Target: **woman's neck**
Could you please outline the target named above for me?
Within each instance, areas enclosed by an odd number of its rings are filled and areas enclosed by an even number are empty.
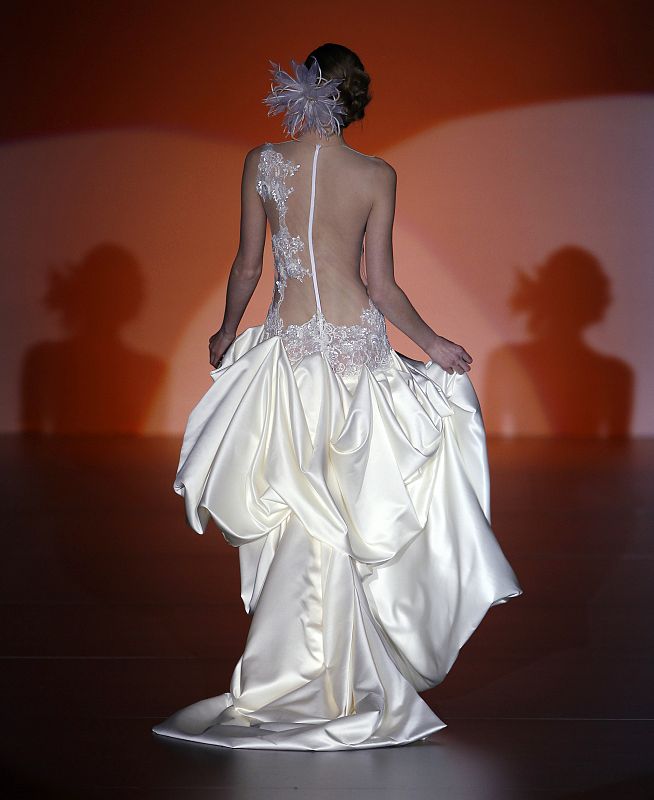
[[[313,131],[309,132],[305,132],[295,141],[308,143],[312,145],[320,144],[323,147],[331,147],[346,146],[342,133],[332,135],[328,137],[322,137]]]

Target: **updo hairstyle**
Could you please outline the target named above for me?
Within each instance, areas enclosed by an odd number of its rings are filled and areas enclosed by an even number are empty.
[[[370,78],[359,57],[351,50],[344,46],[332,43],[325,43],[314,50],[308,55],[304,63],[308,68],[313,64],[314,56],[319,64],[322,77],[326,79],[344,79],[338,87],[340,94],[340,99],[346,108],[346,116],[341,127],[345,128],[353,122],[363,119],[366,106],[373,97],[369,92]]]

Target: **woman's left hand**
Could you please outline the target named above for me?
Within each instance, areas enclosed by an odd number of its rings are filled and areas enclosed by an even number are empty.
[[[209,358],[211,365],[217,369],[224,354],[236,337],[232,334],[225,332],[222,328],[209,339]]]

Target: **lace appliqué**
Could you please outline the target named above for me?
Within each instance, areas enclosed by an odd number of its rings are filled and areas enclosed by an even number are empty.
[[[340,326],[329,322],[320,312],[316,312],[308,321],[302,324],[290,324],[284,328],[277,305],[273,304],[270,308],[264,324],[264,340],[274,335],[281,336],[290,362],[293,366],[310,354],[323,352],[335,373],[344,376],[357,376],[365,365],[372,371],[390,366],[391,345],[388,339],[384,317],[369,297],[368,307],[363,310],[360,317],[361,324]],[[322,337],[321,332],[320,317],[322,317]]]
[[[301,166],[283,158],[280,152],[274,150],[269,142],[262,151],[258,168],[257,191],[264,201],[272,197],[278,210],[279,218],[279,231],[272,235],[272,248],[275,267],[278,275],[276,283],[282,301],[288,277],[303,281],[304,276],[311,276],[311,270],[304,267],[298,255],[304,248],[304,243],[300,236],[291,236],[286,224],[287,201],[294,188],[286,185],[286,178],[295,174]]]

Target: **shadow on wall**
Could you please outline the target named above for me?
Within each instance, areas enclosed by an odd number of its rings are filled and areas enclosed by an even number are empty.
[[[526,313],[530,341],[503,346],[490,353],[486,371],[484,415],[490,429],[505,433],[517,431],[558,436],[594,437],[621,437],[629,435],[632,415],[634,384],[633,369],[621,359],[594,351],[583,338],[583,330],[602,319],[611,300],[610,282],[596,257],[584,248],[570,245],[556,250],[537,268],[533,278],[518,270],[515,288],[508,302],[513,314]]]
[[[24,432],[61,434],[82,433],[139,433],[165,376],[165,363],[152,355],[136,351],[121,341],[120,332],[123,326],[138,315],[143,303],[144,287],[142,272],[136,257],[124,247],[113,243],[101,243],[90,250],[80,262],[68,265],[64,271],[51,269],[43,302],[46,309],[59,312],[67,337],[59,340],[38,342],[28,349],[24,358],[21,377],[21,427]]]

